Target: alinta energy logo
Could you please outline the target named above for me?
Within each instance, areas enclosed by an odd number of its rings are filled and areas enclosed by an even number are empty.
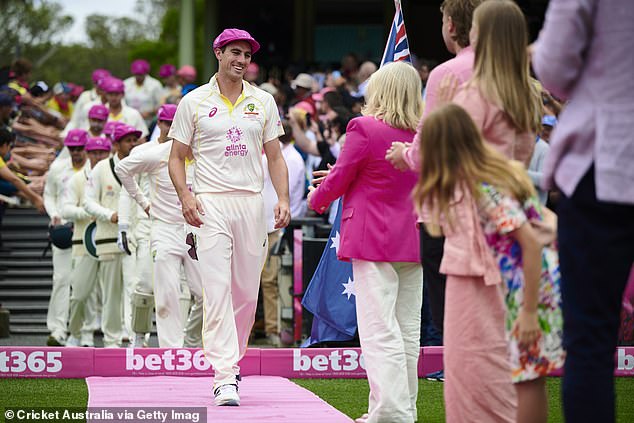
[[[225,147],[225,157],[245,157],[248,153],[248,149],[246,144],[241,143],[243,132],[239,127],[233,126],[226,132],[226,137],[231,143]]]

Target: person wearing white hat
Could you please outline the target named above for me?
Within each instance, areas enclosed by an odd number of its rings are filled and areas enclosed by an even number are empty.
[[[67,223],[61,216],[61,210],[64,191],[69,181],[74,174],[80,172],[85,166],[89,166],[84,149],[87,138],[86,131],[77,129],[69,131],[63,143],[70,153],[70,157],[56,162],[51,166],[47,175],[43,198],[45,207],[50,219],[49,226],[54,227]],[[70,275],[72,267],[72,259],[71,248],[61,249],[53,243],[52,247],[53,263],[53,289],[51,294],[47,316],[47,327],[51,332],[46,345],[53,346],[63,345],[66,339],[66,334],[69,312],[70,290]]]
[[[101,137],[92,137],[86,143],[85,150],[89,160],[89,166],[85,166],[82,171],[75,174],[70,180],[64,196],[62,210],[62,217],[74,223],[74,228],[72,242],[72,253],[73,267],[70,279],[71,288],[69,328],[69,336],[66,342],[66,346],[94,346],[92,328],[87,327],[93,320],[96,312],[95,305],[96,289],[98,285],[98,260],[88,253],[84,244],[84,235],[87,227],[95,219],[83,208],[83,201],[85,186],[91,171],[99,161],[108,158],[111,148],[111,142]]]
[[[116,166],[115,170],[127,192],[151,218],[151,248],[153,260],[152,285],[138,285],[133,295],[134,321],[138,323],[148,322],[147,329],[151,326],[152,302],[151,296],[153,291],[156,311],[156,321],[159,344],[161,348],[175,348],[184,346],[184,321],[180,310],[179,299],[182,295],[180,284],[180,271],[183,266],[190,289],[199,302],[202,297],[199,263],[196,259],[188,255],[189,246],[185,243],[188,232],[180,208],[179,200],[168,173],[167,163],[173,141],[167,137],[176,109],[175,105],[165,104],[158,111],[158,122],[161,132],[157,143],[148,143],[135,149],[134,153],[123,160]],[[140,174],[147,174],[151,188],[149,198],[139,186],[134,176]],[[190,186],[194,166],[192,161],[187,161],[188,182]],[[135,327],[134,330],[143,330],[143,327]]]
[[[113,169],[119,161],[126,157],[138,141],[142,133],[130,125],[120,124],[115,127],[113,138],[117,146],[117,153],[109,159],[100,161],[92,171],[86,185],[83,205],[86,211],[96,219],[96,236],[97,254],[99,258],[99,277],[102,282],[102,331],[104,335],[104,347],[119,347],[122,340],[122,317],[121,304],[123,291],[122,280],[122,251],[117,247],[119,194],[121,187],[120,182]]]
[[[262,195],[263,179],[261,152],[265,152],[272,181],[279,200],[275,207],[275,229],[287,226],[290,220],[288,174],[278,139],[283,133],[282,124],[272,95],[242,80],[253,55],[259,48],[259,44],[246,30],[226,29],[214,40],[213,49],[219,64],[218,73],[206,84],[190,92],[180,102],[168,136],[174,140],[169,161],[169,173],[177,192],[185,221],[196,229],[192,254],[197,254],[203,276],[203,300],[204,304],[203,343],[205,354],[214,368],[214,403],[220,406],[241,404],[237,384],[240,372],[239,361],[246,352],[250,332],[254,322],[259,286],[259,278],[267,253],[267,233]],[[191,149],[196,162],[192,192],[186,183],[186,158]]]

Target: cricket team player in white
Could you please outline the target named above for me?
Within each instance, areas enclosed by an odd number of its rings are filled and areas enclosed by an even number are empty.
[[[70,157],[56,160],[49,170],[44,191],[44,204],[50,219],[50,226],[54,227],[68,222],[62,216],[61,212],[65,188],[75,173],[81,173],[85,166],[89,166],[84,149],[87,139],[87,131],[75,129],[69,132],[64,139],[64,146],[70,151]],[[69,315],[70,303],[70,277],[72,265],[72,255],[71,248],[60,248],[53,243],[52,247],[53,269],[53,287],[50,299],[47,317],[47,326],[50,332],[46,345],[53,346],[63,345],[66,340],[66,327]]]
[[[181,267],[184,269],[189,288],[196,298],[202,299],[201,278],[198,262],[188,254],[189,247],[186,242],[188,232],[181,211],[181,205],[168,173],[167,164],[173,141],[166,138],[177,106],[168,104],[159,108],[158,121],[161,133],[157,142],[147,143],[134,149],[132,154],[118,164],[115,170],[128,193],[151,218],[151,227],[152,285],[138,285],[133,296],[133,305],[136,309],[133,315],[133,321],[147,323],[147,332],[151,328],[152,306],[152,294],[156,311],[157,333],[160,347],[184,347],[184,323],[179,300],[182,294],[180,284]],[[150,187],[149,200],[133,176],[146,173]],[[193,163],[191,159],[186,163],[188,178],[189,187],[193,172]]]
[[[287,168],[277,138],[284,133],[275,100],[270,94],[245,82],[243,78],[252,56],[259,48],[259,44],[247,31],[226,28],[214,41],[213,48],[219,63],[218,73],[206,84],[190,92],[179,103],[169,135],[173,141],[169,164],[169,172],[180,201],[186,222],[196,228],[196,251],[201,269],[204,310],[203,335],[203,348],[214,369],[214,393],[216,405],[239,405],[238,383],[240,376],[239,360],[244,356],[255,316],[260,277],[267,251],[267,231],[262,194],[263,184],[262,149],[267,156],[269,172],[278,198],[274,213],[276,228],[288,226],[290,214]],[[192,193],[186,182],[186,161],[191,148],[196,162]]]
[[[89,253],[84,244],[83,238],[87,228],[94,220],[92,216],[83,208],[83,200],[85,188],[91,170],[101,160],[109,158],[112,144],[109,139],[98,137],[88,138],[85,146],[85,150],[89,160],[89,166],[85,166],[81,172],[77,172],[71,179],[66,189],[61,212],[63,218],[73,222],[74,226],[72,241],[72,256],[73,264],[70,279],[71,288],[70,307],[70,315],[68,329],[70,335],[66,341],[66,346],[94,346],[93,334],[95,329],[91,325],[97,313],[97,294],[101,287],[98,283],[98,260]]]

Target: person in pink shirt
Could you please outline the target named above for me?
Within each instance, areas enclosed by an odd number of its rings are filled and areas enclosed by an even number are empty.
[[[426,117],[430,113],[438,106],[441,83],[448,75],[460,83],[464,83],[471,78],[473,72],[474,56],[474,51],[470,44],[470,33],[473,11],[483,0],[444,0],[440,8],[442,15],[442,37],[449,52],[457,56],[437,66],[429,74],[426,89],[426,95],[423,116],[418,125],[417,132],[419,134]],[[421,249],[421,257],[426,289],[429,297],[430,309],[433,323],[439,331],[442,341],[445,297],[445,276],[438,271],[443,254],[444,237],[431,237],[423,225],[420,225]],[[385,158],[396,167],[401,170],[408,168],[418,171],[420,151],[419,153],[420,137],[416,135],[411,145],[397,142],[393,143]],[[444,376],[442,370],[428,375],[430,379],[442,380]]]
[[[615,418],[614,378],[615,352],[623,293],[634,258],[634,79],[632,73],[634,42],[634,3],[630,0],[550,0],[545,23],[533,50],[532,62],[536,74],[546,89],[559,98],[568,101],[552,134],[550,151],[544,167],[543,188],[558,187],[561,193],[558,205],[559,235],[564,321],[564,343],[568,351],[562,386],[564,416],[568,422],[613,422]]]
[[[520,161],[528,168],[535,143],[535,136],[541,129],[542,106],[540,93],[529,72],[529,62],[526,50],[528,43],[528,30],[525,18],[517,4],[509,0],[487,1],[475,9],[470,37],[475,50],[474,72],[472,78],[458,90],[452,101],[465,109],[481,131],[486,141],[507,158]]]
[[[385,65],[372,75],[367,90],[367,102],[362,116],[351,120],[348,126],[346,141],[336,164],[317,188],[309,187],[308,206],[319,213],[324,213],[332,201],[343,196],[339,259],[352,262],[354,277],[358,330],[371,390],[368,417],[356,420],[370,422],[414,422],[417,418],[416,404],[418,385],[417,368],[419,348],[423,274],[420,264],[419,239],[416,227],[416,218],[409,195],[416,182],[417,177],[414,171],[400,172],[384,159],[385,152],[393,140],[412,141],[422,111],[421,82],[416,70],[407,63],[398,62]]]

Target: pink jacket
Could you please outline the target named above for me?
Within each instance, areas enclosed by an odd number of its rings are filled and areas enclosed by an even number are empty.
[[[486,241],[475,202],[471,195],[460,190],[455,193],[451,208],[453,215],[453,228],[442,218],[441,225],[445,238],[443,256],[440,267],[440,272],[447,275],[475,278],[482,281],[487,285],[494,285],[502,282],[500,271],[492,252]],[[430,222],[431,210],[424,208],[421,213],[422,222]]]
[[[310,207],[322,214],[331,202],[344,194],[341,226],[340,245],[338,252],[339,259],[348,261],[352,258],[378,262],[420,262],[419,247],[419,235],[416,225],[416,218],[410,194],[417,181],[417,174],[412,171],[402,172],[394,168],[385,158],[385,153],[393,141],[411,142],[415,132],[393,128],[370,115],[352,119],[348,126],[345,144],[335,165],[331,172],[312,195]]]

